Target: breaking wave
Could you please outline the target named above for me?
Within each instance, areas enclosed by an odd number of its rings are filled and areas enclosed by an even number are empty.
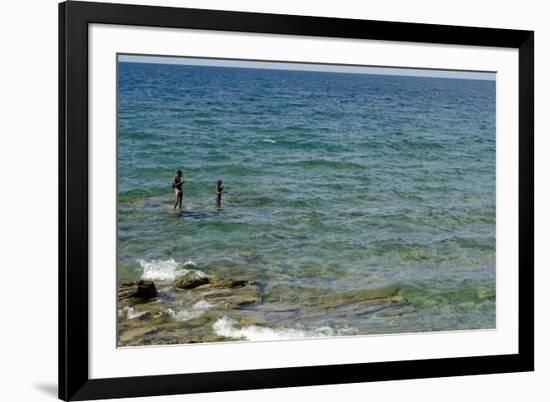
[[[126,306],[120,310],[118,310],[118,316],[121,317],[125,317],[128,319],[133,319],[138,318],[142,316],[148,312],[143,311],[141,312],[134,311],[136,310],[132,307]]]
[[[216,321],[213,325],[214,332],[218,335],[233,338],[243,338],[250,341],[266,341],[327,337],[339,335],[348,335],[354,332],[353,328],[346,328],[339,330],[335,330],[327,326],[320,327],[310,330],[306,330],[287,328],[273,328],[254,325],[245,326],[241,328],[235,328],[236,321],[224,316]]]
[[[184,262],[178,262],[173,259],[165,260],[153,260],[149,261],[141,259],[138,262],[143,270],[142,279],[149,280],[172,281],[181,276],[190,275],[196,277],[203,277],[207,276],[204,272],[197,270],[191,268],[196,267],[196,263],[191,260]]]
[[[171,308],[167,309],[167,313],[174,319],[178,321],[185,321],[193,319],[198,317],[206,310],[213,305],[203,300],[201,300],[194,304],[191,310],[182,310],[176,311]]]

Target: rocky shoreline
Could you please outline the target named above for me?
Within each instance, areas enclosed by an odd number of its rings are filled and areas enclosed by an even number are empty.
[[[387,286],[334,293],[328,293],[324,290],[301,287],[272,286],[267,288],[252,280],[201,276],[183,276],[171,281],[160,281],[142,280],[120,284],[117,291],[118,307],[118,347],[131,346],[248,340],[238,329],[249,325],[258,331],[270,330],[262,315],[281,318],[297,316],[303,319],[316,318],[322,322],[328,311],[346,316],[352,315],[358,319],[365,315],[396,316],[413,313],[415,309],[400,293],[400,286]],[[223,318],[237,329],[232,331],[215,331],[217,325]]]

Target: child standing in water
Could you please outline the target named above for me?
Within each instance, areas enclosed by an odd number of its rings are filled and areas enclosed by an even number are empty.
[[[182,207],[182,185],[184,181],[182,177],[182,171],[180,170],[179,169],[173,179],[172,186],[175,190],[176,200],[174,205],[174,209],[178,208],[181,209]]]
[[[221,202],[223,190],[224,188],[222,184],[222,180],[218,180],[217,182],[216,189],[216,207],[221,207]]]

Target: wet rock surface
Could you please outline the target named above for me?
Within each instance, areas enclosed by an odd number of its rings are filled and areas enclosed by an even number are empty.
[[[118,290],[117,297],[119,301],[131,299],[139,299],[146,300],[151,299],[156,297],[158,293],[155,285],[153,281],[139,280],[141,281],[123,283],[119,286]]]
[[[172,286],[177,289],[193,289],[202,285],[208,284],[209,283],[209,279],[205,277],[201,277],[203,278],[193,278],[185,279],[187,278],[177,280]]]
[[[200,289],[217,288],[225,289],[230,288],[239,288],[248,285],[253,285],[254,283],[253,281],[249,281],[240,279],[236,280],[237,279],[224,279],[209,283],[201,286]]]
[[[288,327],[322,321],[327,315],[344,321],[349,318],[360,319],[371,317],[399,317],[415,313],[415,308],[401,295],[399,286],[384,286],[331,293],[325,289],[294,286],[262,286],[257,282],[240,278],[198,277],[180,277],[171,282],[140,281],[123,283],[118,290],[119,313],[118,318],[118,346],[133,346],[163,344],[176,344],[246,340],[244,334],[246,330],[259,332],[271,330],[270,321]],[[220,334],[215,331],[216,325],[225,320],[231,323],[231,328]],[[344,334],[354,334],[350,330]]]

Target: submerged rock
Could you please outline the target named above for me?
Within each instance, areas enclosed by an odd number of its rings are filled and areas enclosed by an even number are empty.
[[[177,289],[193,289],[198,287],[199,286],[204,285],[209,283],[209,279],[205,277],[200,277],[202,278],[183,278],[176,281],[172,286]]]
[[[480,287],[477,291],[477,295],[478,299],[483,300],[493,300],[493,302],[496,298],[496,289],[493,287],[486,286],[484,287]]]
[[[269,313],[295,313],[300,311],[301,307],[295,304],[281,303],[274,302],[272,303],[266,303],[260,305],[254,310]]]
[[[225,288],[210,289],[206,292],[202,294],[202,297],[210,303],[230,308],[240,306],[244,306],[256,303],[260,300],[260,293],[258,288],[255,284],[247,283],[239,287]]]
[[[264,296],[263,301],[268,303],[291,304],[306,306],[331,307],[362,302],[367,302],[375,304],[390,302],[407,302],[399,293],[400,289],[399,286],[388,286],[376,288],[352,290],[343,292],[331,293],[324,289],[301,287],[291,287],[277,286],[271,288],[269,292]]]
[[[118,290],[117,295],[119,301],[131,299],[139,299],[146,300],[151,299],[156,297],[158,293],[154,282],[145,280],[139,280],[141,281],[123,283],[120,285]]]
[[[364,291],[363,295],[364,295],[365,299],[369,300],[383,298],[387,298],[397,296],[400,290],[399,286],[392,285],[384,287],[368,289]]]
[[[141,336],[153,334],[158,331],[156,327],[150,326],[141,326],[143,327],[134,328],[124,331],[119,335],[119,343],[124,343],[128,342],[137,337],[141,337]]]
[[[227,307],[244,306],[253,304],[259,301],[259,296],[255,295],[231,295],[231,296],[219,298],[209,299],[209,300],[218,305],[221,305]]]

